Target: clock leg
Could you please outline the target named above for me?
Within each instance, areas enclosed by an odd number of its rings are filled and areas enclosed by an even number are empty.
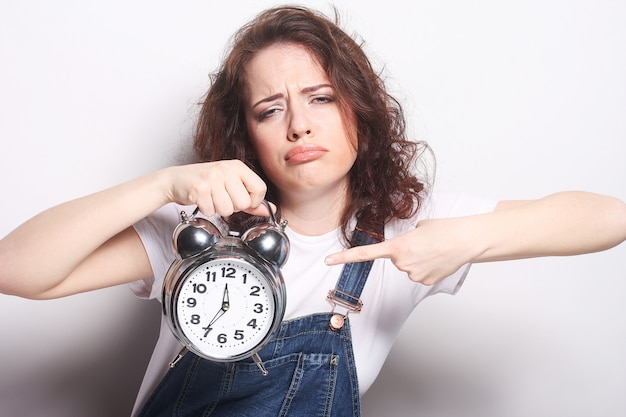
[[[178,354],[169,364],[170,368],[174,368],[176,365],[188,351],[187,347],[183,347]]]
[[[264,376],[268,376],[268,372],[264,366],[262,361],[258,353],[254,353],[252,356],[252,358],[261,371]]]

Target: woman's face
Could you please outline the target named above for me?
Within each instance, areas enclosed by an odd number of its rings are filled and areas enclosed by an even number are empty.
[[[326,74],[320,67],[313,56],[303,47],[292,44],[277,44],[259,51],[246,67],[247,98],[245,108],[247,130],[262,167],[269,178],[278,188],[281,196],[299,200],[334,193],[346,193],[348,184],[348,173],[354,163],[357,153],[355,123],[351,121],[349,129],[345,124],[336,94]]]

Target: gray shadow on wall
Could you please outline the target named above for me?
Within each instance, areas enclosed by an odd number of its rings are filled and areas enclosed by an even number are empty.
[[[158,335],[161,315],[160,305],[156,300],[148,301],[136,299],[128,308],[128,319],[118,325],[109,340],[118,341],[109,343],[106,349],[89,350],[84,347],[78,346],[54,363],[46,364],[45,369],[25,369],[20,374],[9,381],[4,381],[0,389],[0,417],[122,417],[129,416],[141,381]]]

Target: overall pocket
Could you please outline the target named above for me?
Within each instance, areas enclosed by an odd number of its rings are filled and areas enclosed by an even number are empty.
[[[188,378],[183,385],[185,391],[180,393],[176,415],[181,417],[200,416],[204,417],[225,416],[251,417],[266,416],[297,417],[331,417],[333,399],[337,378],[338,356],[331,354],[312,354],[295,353],[263,362],[269,373],[264,377],[256,365],[251,363],[239,363],[226,365],[227,370],[219,377],[213,372],[209,376],[206,371],[215,367],[210,363],[199,363],[196,372],[188,374]],[[197,403],[199,398],[205,398],[204,404]]]

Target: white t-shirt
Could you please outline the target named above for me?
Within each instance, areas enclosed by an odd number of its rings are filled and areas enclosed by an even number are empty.
[[[432,287],[410,281],[405,273],[401,272],[387,259],[379,259],[374,262],[361,297],[363,308],[360,313],[349,313],[361,396],[369,389],[379,372],[402,326],[416,305],[427,296],[439,293],[453,294],[458,290],[469,270],[468,264]],[[334,288],[342,269],[341,265],[329,267],[323,261],[327,255],[343,250],[339,229],[316,237],[297,234],[287,226],[286,232],[290,240],[290,256],[282,271],[287,291],[286,320],[310,314],[331,311],[332,306],[326,297],[329,290]],[[172,248],[172,233],[178,222],[181,209],[191,214],[193,208],[168,204],[134,226],[144,245],[150,260],[154,276],[131,284],[131,288],[140,298],[156,298],[160,300],[163,280],[169,266],[174,259]],[[435,193],[424,205],[416,217],[408,220],[397,220],[385,225],[385,238],[389,239],[413,229],[418,221],[425,218],[438,218],[455,217],[490,212],[495,208],[496,201],[465,194],[445,194]],[[171,332],[165,320],[161,320],[160,334],[136,401],[134,416],[169,368],[168,364],[177,354],[182,346]]]

